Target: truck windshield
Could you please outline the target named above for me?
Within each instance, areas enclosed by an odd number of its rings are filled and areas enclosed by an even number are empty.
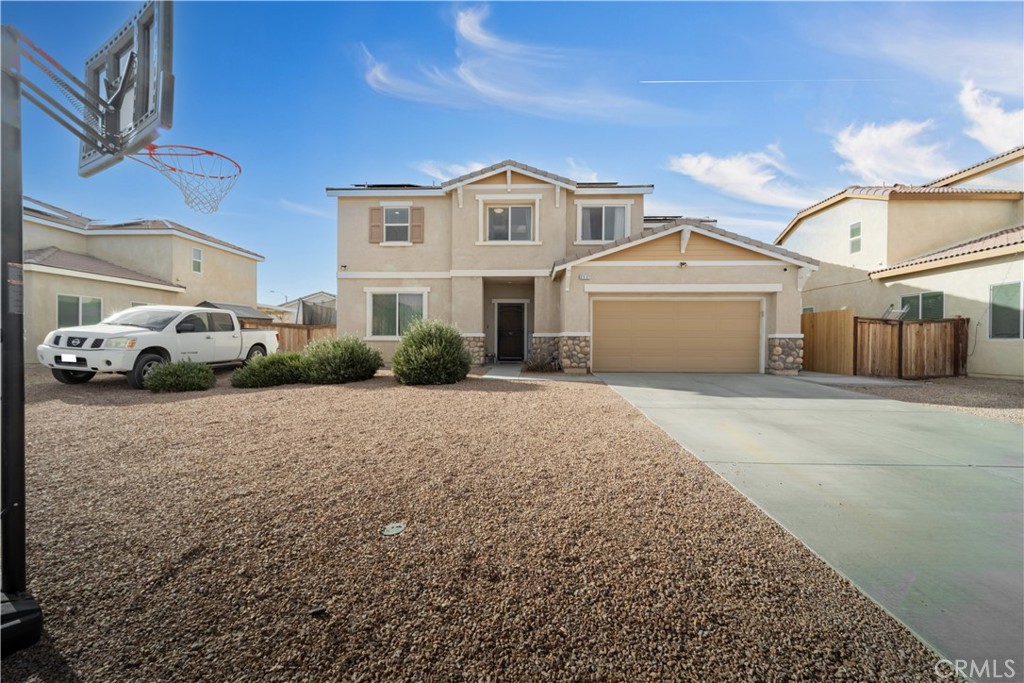
[[[128,309],[114,314],[103,320],[100,324],[134,326],[156,331],[162,330],[182,312],[152,307]]]

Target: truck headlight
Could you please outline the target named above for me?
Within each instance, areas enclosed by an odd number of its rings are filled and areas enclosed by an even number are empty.
[[[136,344],[136,338],[130,337],[115,337],[113,338],[108,338],[104,343],[104,348],[121,349],[133,349]]]

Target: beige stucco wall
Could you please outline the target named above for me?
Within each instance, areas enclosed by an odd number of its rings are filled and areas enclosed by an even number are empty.
[[[56,247],[62,250],[75,253],[86,253],[85,236],[76,234],[67,230],[45,225],[34,220],[32,216],[25,214],[23,224],[23,250],[27,251],[50,247]]]
[[[1024,258],[1020,254],[933,270],[888,281],[858,280],[848,287],[824,287],[803,292],[803,306],[814,306],[816,312],[848,307],[861,317],[879,317],[890,304],[899,309],[901,296],[927,292],[944,292],[944,315],[949,318],[958,316],[970,318],[967,373],[971,375],[1017,377],[1024,377],[1024,343],[1020,340],[989,339],[989,289],[991,285],[1024,280]],[[836,277],[834,270],[822,267],[826,277]],[[839,278],[850,274],[840,272]]]
[[[175,238],[169,235],[88,235],[86,254],[169,282],[175,282],[175,265],[171,257],[172,243]]]
[[[889,200],[888,265],[968,240],[1005,228],[1021,225],[1024,221],[1024,204],[1021,200],[989,199],[975,199],[931,201],[927,199],[911,199],[902,198]]]
[[[396,197],[376,198],[354,197],[338,199],[338,269],[354,272],[447,272],[451,269],[451,197]],[[410,206],[420,206],[424,208],[424,242],[407,246],[373,244],[369,242],[369,208],[380,207],[382,202],[408,202]]]
[[[173,236],[171,246],[171,257],[175,283],[186,287],[190,303],[197,303],[201,301],[214,301],[255,306],[257,302],[257,260]],[[192,272],[192,248],[201,248],[203,253],[202,273]]]

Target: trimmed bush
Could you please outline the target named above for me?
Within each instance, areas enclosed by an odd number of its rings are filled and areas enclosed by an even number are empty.
[[[381,353],[356,336],[346,336],[339,338],[326,338],[311,342],[305,349],[302,363],[305,380],[312,384],[336,384],[370,379],[383,365]]]
[[[213,387],[217,381],[212,369],[204,364],[185,361],[158,364],[144,380],[144,387],[154,392],[171,392],[204,391]]]
[[[438,320],[419,320],[408,329],[392,359],[392,367],[396,380],[403,384],[414,385],[429,385],[457,383],[465,378],[469,371],[471,363],[471,356],[459,331],[454,327]]]
[[[258,388],[300,383],[305,382],[304,371],[304,363],[302,354],[295,352],[279,352],[266,356],[255,358],[233,372],[230,378],[231,386],[238,388]]]

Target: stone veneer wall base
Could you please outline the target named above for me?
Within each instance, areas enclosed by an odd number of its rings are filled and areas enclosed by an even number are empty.
[[[769,374],[778,375],[797,375],[802,368],[804,351],[804,340],[800,338],[776,337],[768,337],[769,357],[767,370]]]
[[[463,337],[465,345],[471,356],[471,364],[478,366],[483,366],[485,359],[485,341],[483,337],[467,337]]]

